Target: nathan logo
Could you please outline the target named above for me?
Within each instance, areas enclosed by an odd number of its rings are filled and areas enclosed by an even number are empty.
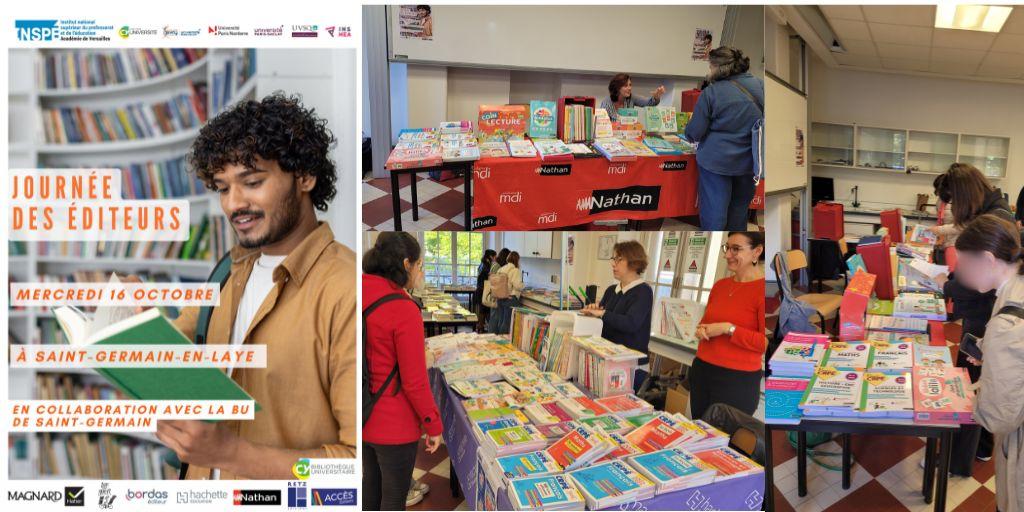
[[[78,486],[65,486],[64,491],[64,505],[67,507],[84,507],[85,503],[85,498],[84,487]]]
[[[499,203],[502,204],[510,203],[514,204],[521,203],[523,196],[521,190],[516,192],[504,192],[499,195]]]
[[[335,488],[319,489],[315,488],[311,490],[311,498],[312,506],[355,506],[357,502],[357,489],[341,489]]]
[[[34,490],[8,490],[8,501],[40,501],[59,502],[62,498],[61,492],[57,490],[50,491]]]
[[[280,489],[275,490],[265,489],[263,490],[234,490],[234,505],[239,506],[256,505],[279,506],[283,503]]]
[[[550,212],[548,213],[543,213],[539,215],[537,220],[537,224],[549,224],[557,222],[558,218],[557,212]]]
[[[536,173],[541,176],[566,176],[571,174],[572,164],[555,164],[553,165],[541,165],[536,169]]]
[[[15,25],[17,36],[19,41],[52,41],[59,40],[60,34],[60,30],[57,25],[57,20],[15,20]]]
[[[624,162],[620,164],[613,164],[608,166],[607,174],[620,174],[618,175],[626,174],[628,167]]]
[[[484,167],[480,168],[474,168],[474,177],[481,180],[490,178],[491,174],[491,169],[488,167]]]
[[[472,219],[472,224],[471,229],[475,230],[487,228],[496,227],[498,223],[496,216],[486,216]]]
[[[688,169],[689,160],[680,160],[678,161],[668,161],[662,162],[660,166],[661,170],[666,171],[684,171]]]
[[[594,190],[590,196],[577,200],[577,211],[583,211],[589,210],[590,215],[611,211],[656,211],[660,203],[661,186],[631,186],[626,188],[614,189]]]

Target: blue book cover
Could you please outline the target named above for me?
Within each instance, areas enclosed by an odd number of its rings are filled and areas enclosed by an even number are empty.
[[[520,479],[511,481],[511,494],[515,501],[516,508],[523,510],[538,510],[546,508],[567,507],[572,504],[582,504],[583,500],[578,490],[570,484],[563,475],[554,475]]]
[[[557,135],[557,127],[555,115],[556,106],[554,101],[544,101],[534,100],[530,102],[530,116],[529,133],[530,137],[535,139],[542,138],[555,138]]]
[[[859,254],[855,254],[847,260],[847,266],[849,270],[851,275],[856,273],[858,269],[862,270],[867,272],[867,268],[863,260],[863,257]]]
[[[540,451],[528,453],[496,458],[499,469],[504,473],[505,477],[511,480],[519,478],[546,475],[562,471],[560,467],[546,452]]]
[[[623,494],[642,487],[654,485],[651,482],[637,472],[620,461],[616,460],[569,472],[569,474],[584,494],[591,496],[596,500]]]
[[[476,425],[482,433],[486,434],[488,431],[497,429],[513,427],[522,425],[519,421],[513,418],[499,418],[497,419],[477,421]]]
[[[646,468],[648,474],[662,483],[702,472],[699,460],[692,455],[682,450],[673,448],[635,456],[631,458],[631,463],[635,466]]]
[[[771,377],[766,380],[765,389],[765,400],[766,404],[765,417],[766,423],[773,424],[798,424],[802,415],[799,406],[810,379]]]

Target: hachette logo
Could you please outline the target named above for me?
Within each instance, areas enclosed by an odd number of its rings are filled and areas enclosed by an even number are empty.
[[[229,498],[228,492],[224,490],[180,490],[176,492],[176,503],[181,504],[211,504],[222,501],[226,502]]]
[[[617,189],[594,190],[591,195],[577,200],[577,211],[584,211],[589,210],[590,215],[610,211],[657,211],[660,201],[660,186],[631,186]]]
[[[51,491],[37,490],[8,490],[8,501],[44,501],[57,502],[62,499],[61,491],[55,490]]]
[[[19,41],[52,41],[59,40],[60,34],[60,30],[57,25],[57,20],[16,20],[15,25],[17,36]]]
[[[263,490],[234,490],[234,497],[233,502],[235,506],[252,505],[258,505],[277,506],[281,505],[281,490],[275,490],[265,489]]]
[[[321,489],[315,488],[311,490],[312,506],[355,506],[357,503],[357,489],[339,489],[331,488]]]

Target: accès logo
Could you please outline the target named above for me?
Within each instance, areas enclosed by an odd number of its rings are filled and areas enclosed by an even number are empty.
[[[300,480],[305,480],[309,478],[311,466],[308,458],[302,458],[292,465],[292,472],[295,477]]]

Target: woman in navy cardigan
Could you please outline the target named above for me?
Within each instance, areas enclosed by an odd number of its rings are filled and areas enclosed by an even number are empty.
[[[618,283],[607,288],[599,304],[588,304],[580,314],[601,318],[603,322],[602,337],[619,344],[647,354],[650,335],[653,304],[653,290],[644,280],[642,276],[647,266],[647,256],[642,245],[635,241],[618,242],[613,248],[612,272]],[[634,377],[634,391],[638,391],[648,374],[647,369],[638,369]],[[644,368],[648,361],[646,357],[639,361]]]

